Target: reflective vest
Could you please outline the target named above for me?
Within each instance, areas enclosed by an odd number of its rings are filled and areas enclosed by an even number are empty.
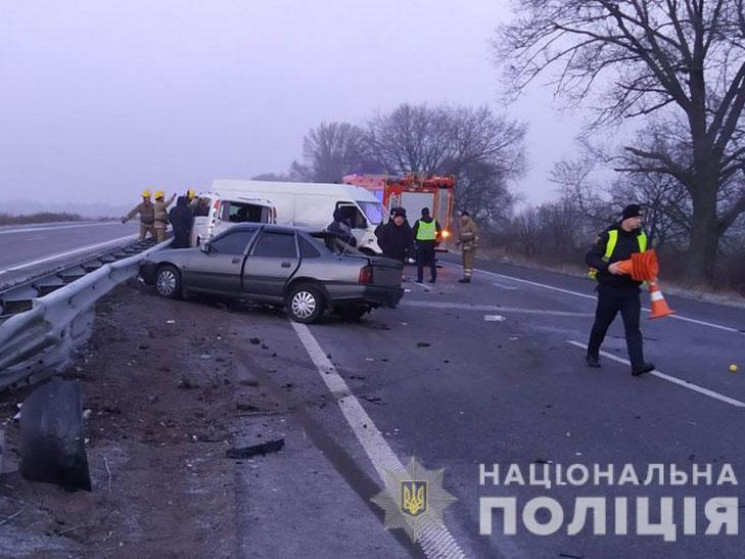
[[[418,225],[416,239],[418,241],[435,241],[437,233],[436,228],[436,222],[433,220],[429,223],[419,220]]]
[[[609,262],[616,247],[619,233],[617,229],[608,230],[608,240],[605,253],[602,259],[605,262]],[[648,240],[645,233],[641,232],[637,237],[637,241],[639,246],[639,252],[646,252]],[[597,269],[590,267],[587,275],[592,279],[596,279],[598,271]]]

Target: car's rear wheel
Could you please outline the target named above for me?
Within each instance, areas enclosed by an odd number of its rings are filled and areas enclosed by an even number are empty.
[[[155,280],[155,285],[157,293],[162,297],[174,299],[179,297],[181,293],[182,285],[180,273],[177,268],[171,265],[165,265],[158,268]]]
[[[325,302],[320,289],[312,285],[306,284],[301,284],[291,288],[286,305],[288,313],[293,320],[302,323],[312,323],[318,320],[324,312]]]

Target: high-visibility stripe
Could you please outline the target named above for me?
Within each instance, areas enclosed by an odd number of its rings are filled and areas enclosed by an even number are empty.
[[[416,240],[421,241],[432,241],[436,240],[436,224],[434,220],[428,223],[419,219],[417,231]]]
[[[605,253],[602,259],[606,262],[609,262],[616,247],[619,233],[617,229],[608,230],[608,240]],[[648,239],[645,233],[641,232],[637,237],[638,247],[639,245],[639,252],[645,252],[647,249]],[[594,268],[590,268],[588,271],[588,276],[592,279],[596,279],[598,270]]]

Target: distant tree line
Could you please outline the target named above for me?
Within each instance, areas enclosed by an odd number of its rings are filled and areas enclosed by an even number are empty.
[[[82,220],[82,216],[77,214],[48,212],[41,212],[37,213],[24,215],[13,215],[5,213],[0,213],[0,225],[13,225],[32,224],[58,222],[77,221]]]

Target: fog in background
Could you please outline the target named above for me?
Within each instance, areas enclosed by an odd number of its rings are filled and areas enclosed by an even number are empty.
[[[555,194],[547,176],[555,161],[574,154],[573,137],[579,129],[579,115],[561,116],[548,87],[534,87],[527,96],[508,108],[501,107],[500,72],[494,64],[489,44],[499,23],[510,17],[508,0],[419,0],[209,0],[129,0],[125,2],[50,0],[31,2],[0,0],[0,213],[33,211],[42,207],[17,200],[71,208],[90,214],[135,204],[143,187],[183,192],[189,185],[203,190],[216,178],[248,178],[263,173],[285,173],[293,159],[300,159],[304,134],[325,120],[362,124],[377,111],[388,111],[405,102],[489,107],[528,124],[529,174],[512,188],[530,202],[542,202]]]

